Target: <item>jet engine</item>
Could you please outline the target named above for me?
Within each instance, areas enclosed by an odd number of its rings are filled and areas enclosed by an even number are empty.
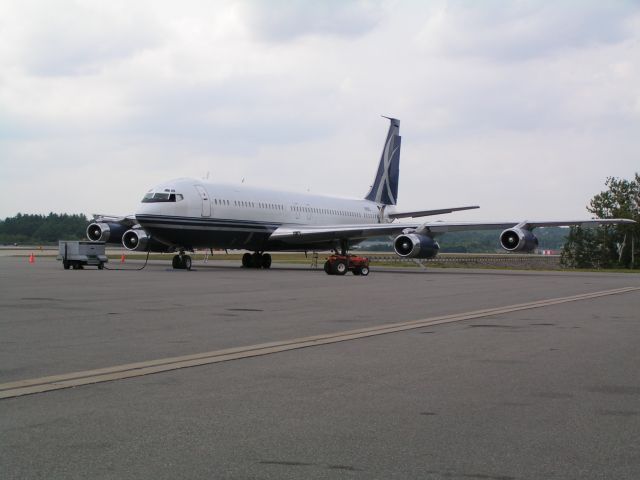
[[[500,236],[500,244],[505,250],[513,252],[517,251],[530,252],[537,248],[539,243],[537,238],[531,231],[514,227],[515,228],[508,229],[502,232]]]
[[[86,234],[89,240],[111,243],[121,243],[123,235],[127,229],[125,226],[117,223],[108,223],[94,222],[87,227]]]
[[[440,248],[438,243],[432,238],[428,236],[412,233],[410,234],[402,234],[395,238],[393,244],[395,252],[400,256],[406,258],[431,258],[436,256]]]
[[[133,251],[146,251],[150,238],[144,230],[140,229],[128,229],[122,237],[122,245],[127,249]]]

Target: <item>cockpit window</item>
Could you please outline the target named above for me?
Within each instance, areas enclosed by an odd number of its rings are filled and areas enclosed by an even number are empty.
[[[149,192],[145,194],[142,200],[142,203],[150,203],[171,202],[176,202],[176,193],[154,192]],[[182,200],[182,195],[178,193],[179,200]]]

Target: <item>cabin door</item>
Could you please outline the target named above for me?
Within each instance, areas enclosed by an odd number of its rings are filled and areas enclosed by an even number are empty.
[[[208,194],[206,190],[203,186],[197,185],[195,187],[199,194],[202,201],[202,205],[201,216],[204,217],[211,217],[211,205],[210,200]]]

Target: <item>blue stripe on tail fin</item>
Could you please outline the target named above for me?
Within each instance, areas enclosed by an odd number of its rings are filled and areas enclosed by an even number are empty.
[[[400,121],[397,119],[386,117],[390,120],[390,125],[373,185],[365,198],[368,200],[387,205],[394,205],[397,203],[401,138],[399,134],[399,129]]]

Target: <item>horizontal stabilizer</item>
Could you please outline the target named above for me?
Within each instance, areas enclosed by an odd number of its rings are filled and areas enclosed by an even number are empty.
[[[442,214],[465,210],[476,209],[480,206],[466,206],[464,207],[459,207],[440,209],[418,211],[404,212],[399,212],[389,213],[388,216],[393,219],[400,218],[412,218],[429,216]]]

